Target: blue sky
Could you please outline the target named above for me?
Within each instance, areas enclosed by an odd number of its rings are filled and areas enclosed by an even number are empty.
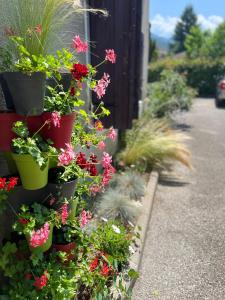
[[[198,20],[201,25],[203,29],[209,29],[213,31],[223,20],[225,17],[225,0],[150,0],[150,20],[152,24],[152,32],[161,36],[166,37],[171,37],[173,33],[176,24],[180,16],[186,5],[192,4],[198,17]]]

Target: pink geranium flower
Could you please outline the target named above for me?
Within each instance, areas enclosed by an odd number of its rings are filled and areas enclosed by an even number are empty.
[[[81,41],[81,40],[79,35],[76,35],[73,40],[73,46],[78,53],[82,53],[83,51],[83,53],[87,52],[88,48],[88,46],[87,42],[85,42]]]
[[[112,127],[111,127],[108,132],[107,135],[107,137],[114,141],[115,141],[115,140],[117,136],[117,134],[114,128]]]
[[[107,168],[104,169],[103,175],[102,182],[101,182],[103,187],[104,187],[109,184],[109,182],[112,178],[113,175],[116,171],[114,167],[110,164],[109,164]]]
[[[102,162],[101,160],[103,168],[106,168],[110,166],[112,162],[112,158],[107,152],[103,152]]]
[[[103,151],[104,150],[106,146],[104,142],[105,141],[100,141],[98,144],[98,146],[99,150]]]
[[[69,214],[68,210],[68,206],[65,202],[61,208],[61,220],[63,225],[65,225],[66,222],[68,218]]]
[[[58,158],[59,161],[58,166],[60,166],[69,165],[71,161],[75,158],[75,153],[71,144],[66,143],[65,146],[66,144],[66,149],[61,149],[61,153]]]
[[[115,62],[116,64],[116,57],[117,57],[114,50],[112,49],[106,49],[105,52],[106,53],[105,60],[110,62],[114,64]]]
[[[82,228],[87,225],[90,220],[91,220],[92,216],[90,212],[83,210],[80,215],[79,218],[80,227]]]
[[[106,88],[107,88],[110,82],[110,75],[106,73],[104,73],[103,77],[98,81],[96,86],[95,86],[93,90],[95,91],[93,92],[96,92],[98,98],[100,99],[104,96],[106,92]]]
[[[91,194],[95,196],[96,194],[102,190],[102,189],[101,185],[99,185],[95,184],[91,186],[89,190],[90,190]]]
[[[29,242],[31,246],[35,248],[40,246],[44,244],[47,240],[49,236],[50,231],[50,227],[48,222],[46,222],[43,227],[36,231],[32,231],[31,237]]]
[[[51,122],[53,123],[54,127],[56,127],[60,128],[60,123],[61,117],[59,113],[57,112],[52,112],[51,117]]]

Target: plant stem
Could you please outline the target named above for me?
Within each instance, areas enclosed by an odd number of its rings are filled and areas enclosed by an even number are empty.
[[[33,134],[32,138],[33,138],[42,130],[44,126],[48,124],[48,121],[44,121],[46,122]]]
[[[106,60],[103,61],[94,67],[96,69],[97,68],[106,62]]]
[[[7,199],[6,201],[7,203],[10,208],[15,215],[17,218],[18,216],[18,215],[14,208],[13,207]]]

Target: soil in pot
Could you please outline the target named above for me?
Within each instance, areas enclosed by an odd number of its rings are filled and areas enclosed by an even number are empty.
[[[63,87],[63,91],[67,92],[69,90],[71,83],[72,78],[72,74],[70,73],[61,73],[61,80],[59,80],[59,81],[54,78],[47,78],[46,81],[46,86],[51,86],[49,87],[56,88],[59,92],[61,91],[60,88],[57,88],[58,85],[62,85]],[[51,94],[47,87],[46,89],[45,94],[47,96],[51,96]]]
[[[10,92],[6,81],[3,76],[3,73],[1,73],[0,76],[0,83],[4,97],[5,102],[6,106],[7,109],[10,110],[14,110],[15,108],[13,102],[12,96]]]
[[[46,186],[48,181],[48,168],[49,160],[43,168],[40,168],[40,167],[36,162],[31,155],[27,154],[17,154],[13,153],[12,155],[17,167],[19,173],[23,187],[28,190],[33,190],[40,189]]]
[[[57,208],[60,206],[65,198],[69,201],[74,195],[76,186],[76,178],[75,178],[68,182],[63,182],[59,180],[60,175],[63,173],[64,169],[61,167],[56,167],[58,168],[53,168],[49,170],[49,181],[47,186],[48,194],[52,196],[55,200],[54,207]]]
[[[60,124],[60,128],[56,127],[51,123],[50,122],[49,126],[45,126],[42,131],[42,135],[45,140],[49,139],[53,141],[53,146],[58,149],[65,148],[65,144],[71,142],[72,133],[73,129],[73,125],[75,120],[76,114],[74,111],[73,113],[66,115],[62,115],[61,117]],[[43,113],[42,117],[43,119],[43,123],[48,120],[51,119],[51,114],[53,113],[48,112],[44,113]]]
[[[22,72],[4,72],[3,76],[8,86],[10,93],[12,97],[16,112],[19,114],[27,116],[34,115],[40,115],[43,111],[44,107],[45,85],[45,74],[40,72],[33,73],[30,75],[23,74]]]
[[[12,139],[16,138],[17,137],[15,133],[12,131],[13,123],[17,121],[23,121],[24,119],[23,117],[13,112],[8,112],[0,111],[0,151],[11,151],[11,145]]]

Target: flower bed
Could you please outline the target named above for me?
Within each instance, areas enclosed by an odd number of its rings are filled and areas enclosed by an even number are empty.
[[[94,201],[94,197],[104,192],[116,171],[112,164],[112,157],[105,150],[105,139],[115,140],[116,134],[115,129],[104,130],[101,118],[111,114],[100,101],[96,111],[87,112],[82,108],[85,102],[79,98],[83,88],[87,87],[97,94],[98,99],[102,99],[110,82],[110,75],[105,73],[98,79],[97,67],[80,64],[75,55],[87,51],[89,45],[78,36],[73,39],[73,50],[64,49],[57,51],[56,55],[31,54],[25,47],[24,38],[11,36],[10,41],[18,50],[18,59],[12,60],[10,72],[3,73],[3,77],[9,89],[11,100],[15,109],[13,113],[14,121],[10,123],[9,136],[5,149],[8,156],[13,158],[19,175],[8,179],[5,177],[0,179],[0,214],[9,209],[14,213],[16,221],[12,226],[11,238],[4,238],[0,253],[0,267],[8,281],[2,289],[8,299],[52,299],[56,300],[73,299],[118,299],[122,297],[130,298],[123,278],[137,276],[134,270],[129,270],[129,258],[132,253],[131,246],[135,235],[132,222],[127,222],[117,216],[107,219],[101,217],[97,210],[88,210],[88,201]],[[17,195],[15,186],[20,176],[24,197],[36,191],[42,197],[38,201],[30,199],[18,209],[9,199],[9,194]],[[104,63],[116,63],[116,55],[113,49],[106,49]],[[43,34],[40,25],[29,34]],[[28,91],[32,91],[34,103],[29,102]],[[17,94],[11,82],[12,78],[17,81]],[[98,149],[98,155],[89,152],[90,147]],[[62,76],[60,69],[66,70],[69,76]],[[48,90],[44,98],[42,92]]]

